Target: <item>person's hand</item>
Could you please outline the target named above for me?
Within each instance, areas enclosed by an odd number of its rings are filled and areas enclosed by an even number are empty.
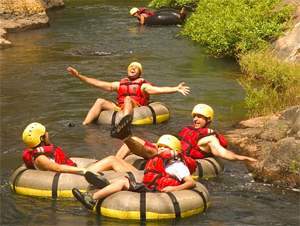
[[[184,96],[188,95],[190,92],[190,87],[189,86],[185,86],[185,82],[181,82],[178,86],[177,89],[178,87],[178,92],[182,93]]]
[[[244,161],[251,163],[254,163],[258,161],[258,160],[250,157],[246,157],[246,155]]]
[[[167,192],[176,191],[176,187],[172,186],[168,186],[164,188],[160,191],[164,192]]]
[[[68,67],[67,70],[69,73],[75,75],[77,77],[79,75],[78,71],[71,67]]]
[[[86,168],[82,168],[82,171],[84,175],[88,170]]]

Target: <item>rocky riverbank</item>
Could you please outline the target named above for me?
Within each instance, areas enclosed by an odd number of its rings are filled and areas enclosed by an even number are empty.
[[[258,159],[260,161],[255,164],[247,165],[248,170],[253,174],[253,178],[257,181],[271,184],[275,186],[299,190],[300,186],[300,105],[289,108],[278,115],[274,115],[255,118],[240,122],[235,130],[227,132],[225,137],[228,139],[230,146],[240,154],[250,156]]]
[[[51,9],[56,8],[61,8],[65,6],[64,0],[10,0],[0,0],[0,49],[11,47],[13,45],[7,38],[7,32],[15,32],[24,31],[30,29],[41,28],[49,26],[49,18],[46,12]]]

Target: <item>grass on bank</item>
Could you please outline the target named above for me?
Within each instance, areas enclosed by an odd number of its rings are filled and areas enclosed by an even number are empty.
[[[183,6],[183,4],[194,5],[196,8],[196,12],[192,13],[186,22],[180,35],[185,35],[190,37],[194,41],[204,47],[207,52],[217,57],[229,56],[237,59],[243,71],[247,76],[240,78],[239,83],[245,88],[247,96],[245,101],[248,112],[248,117],[254,117],[276,112],[283,110],[290,106],[299,104],[299,74],[299,66],[282,62],[267,50],[271,43],[275,41],[280,35],[283,35],[285,30],[292,26],[284,23],[292,18],[292,12],[297,8],[293,5],[285,6],[284,5],[275,11],[274,9],[281,0],[267,0],[263,1],[251,0],[200,0],[196,2],[188,0],[153,0],[149,5],[154,8]]]
[[[239,82],[245,89],[247,94],[245,101],[248,112],[248,117],[254,117],[276,112],[279,112],[291,106],[298,105],[300,102],[300,65],[280,61],[274,53],[266,51],[251,51],[241,56],[239,61],[242,71],[247,75],[240,78]]]

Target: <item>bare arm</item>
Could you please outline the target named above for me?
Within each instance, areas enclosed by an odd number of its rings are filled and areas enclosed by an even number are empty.
[[[86,171],[86,169],[67,165],[61,165],[54,162],[50,160],[47,156],[43,155],[41,155],[36,158],[35,163],[38,168],[38,169],[46,171],[51,171],[65,173],[78,173],[82,172],[85,173]]]
[[[196,187],[196,184],[192,177],[190,175],[183,178],[184,183],[180,184],[182,185],[174,186],[168,186],[162,189],[162,193],[163,192],[178,191],[187,189],[191,189]]]
[[[145,18],[148,16],[146,14],[142,14],[141,16],[140,14],[140,22],[139,22],[142,26],[145,22]]]
[[[81,80],[86,83],[94,86],[106,91],[113,92],[117,92],[119,88],[119,82],[109,82],[103,81],[93,78],[88,77],[80,74],[77,70],[71,67],[68,67],[67,70],[70,74],[74,74],[73,75]]]
[[[239,155],[236,154],[220,145],[219,140],[214,136],[209,136],[205,138],[202,139],[207,139],[207,145],[209,148],[209,149],[214,156],[223,158],[224,159],[232,161],[242,161],[251,162],[255,162],[258,160],[250,157]],[[201,138],[200,142],[202,140]]]
[[[153,86],[147,83],[143,84],[141,88],[143,92],[149,94],[149,95],[164,94],[173,93],[177,92],[181,93],[185,96],[189,94],[190,92],[190,87],[187,86],[186,87],[184,82],[181,82],[178,86],[172,87],[159,87]]]

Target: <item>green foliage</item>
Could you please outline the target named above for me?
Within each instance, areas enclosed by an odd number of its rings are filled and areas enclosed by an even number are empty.
[[[194,41],[203,46],[207,52],[217,57],[229,56],[230,57],[238,57],[243,71],[249,75],[239,80],[239,82],[245,89],[247,94],[246,101],[249,117],[261,116],[280,111],[292,105],[299,104],[300,92],[300,67],[281,62],[271,53],[267,53],[267,48],[287,29],[291,26],[284,23],[292,18],[292,13],[295,9],[294,5],[284,6],[277,10],[273,10],[281,0],[266,0],[262,1],[254,0],[153,0],[149,5],[154,8],[169,7],[178,7],[184,4],[196,6],[196,12],[190,14],[180,34],[188,36]]]
[[[158,9],[156,8],[168,7],[172,7],[174,6],[174,2],[167,0],[155,0],[151,1],[148,5],[148,7],[154,8]]]
[[[154,8],[172,7],[174,8],[179,7],[181,8],[184,5],[196,5],[196,2],[193,0],[152,0],[148,5],[149,7]]]
[[[289,168],[289,172],[294,173],[300,174],[300,158],[296,158],[298,159],[293,160],[292,164]]]
[[[299,104],[300,96],[300,69],[299,65],[291,64],[280,61],[273,53],[265,51],[252,51],[240,56],[240,60],[239,62],[242,69],[248,76],[240,79],[239,82],[245,89],[247,94],[246,99],[246,106],[248,109],[248,117],[254,117],[264,115],[274,112],[282,111],[288,107]]]
[[[293,11],[295,7],[284,7],[278,11],[273,11],[274,6],[280,1],[278,0],[267,0],[263,1],[251,0],[200,0],[197,5],[196,12],[192,14],[186,23],[180,35],[186,35],[191,37],[191,39],[204,46],[208,52],[218,57],[227,56],[233,57],[237,54],[246,52],[252,50],[261,49],[267,47],[274,39],[283,34],[283,31],[288,27],[283,22],[290,18],[292,9]]]

